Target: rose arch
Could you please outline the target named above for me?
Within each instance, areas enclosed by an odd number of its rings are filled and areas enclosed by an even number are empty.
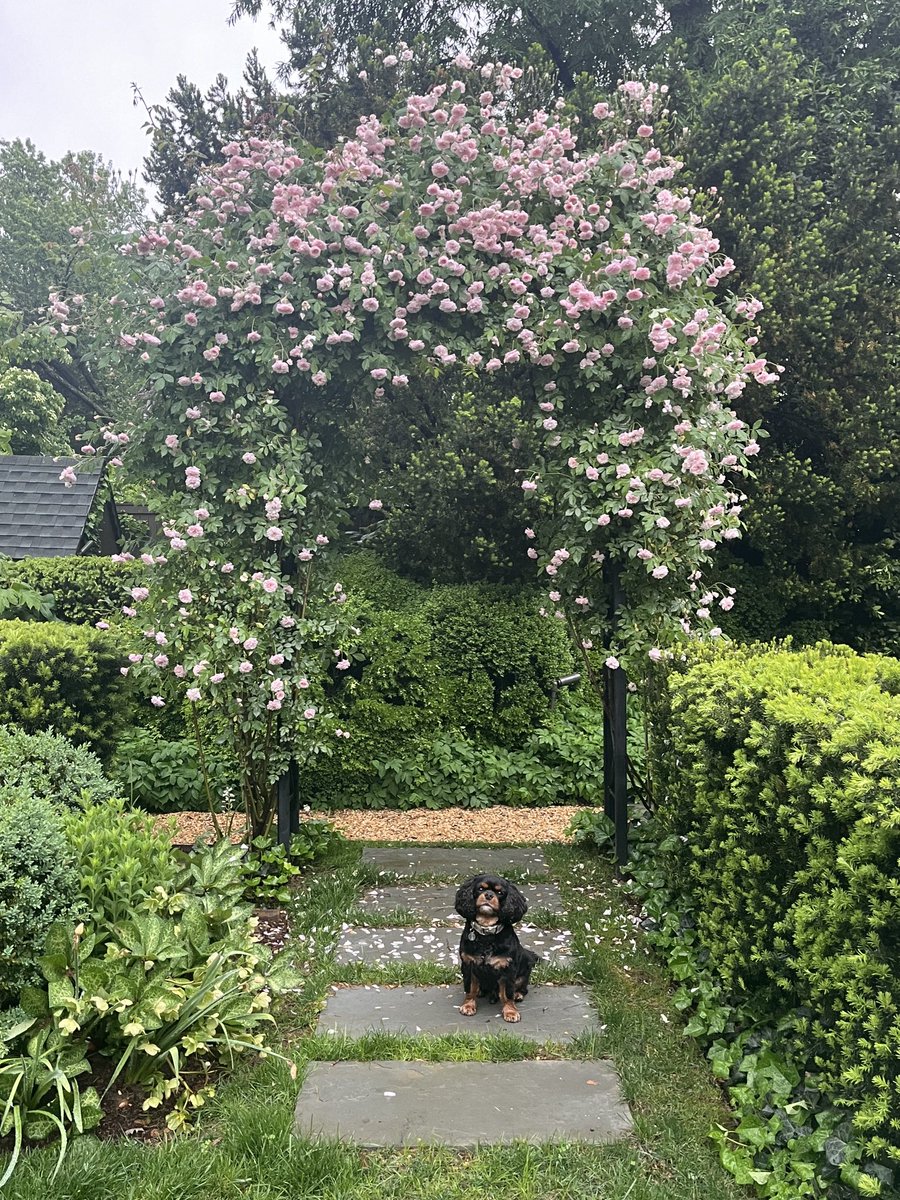
[[[321,567],[352,509],[378,511],[379,497],[364,490],[364,466],[349,461],[340,429],[348,407],[370,405],[390,431],[392,403],[402,388],[461,386],[480,375],[529,402],[542,449],[520,476],[535,509],[522,546],[545,585],[547,618],[566,620],[593,679],[627,668],[635,676],[676,639],[716,633],[715,612],[731,606],[731,593],[705,576],[717,543],[740,535],[741,480],[758,448],[757,434],[730,407],[746,387],[778,378],[756,349],[756,301],[719,295],[731,265],[675,180],[678,164],[655,145],[653,126],[664,99],[655,87],[631,82],[581,122],[559,110],[516,116],[517,68],[458,61],[430,92],[406,96],[391,120],[362,119],[354,135],[323,156],[258,138],[226,146],[225,161],[202,174],[189,212],[142,232],[131,246],[134,290],[113,300],[116,353],[139,355],[146,373],[141,417],[129,434],[104,430],[106,444],[136,464],[159,488],[168,548],[146,558],[149,579],[128,608],[143,634],[130,669],[158,677],[153,702],[219,706],[227,716],[255,831],[272,820],[272,783],[291,754],[338,752],[342,735],[327,715],[327,688],[353,660],[353,633],[343,618],[343,589]]]

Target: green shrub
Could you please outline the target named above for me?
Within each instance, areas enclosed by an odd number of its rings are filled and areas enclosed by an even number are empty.
[[[267,1053],[264,1036],[271,996],[296,980],[271,960],[269,953],[252,939],[251,909],[243,901],[244,880],[240,849],[226,842],[198,847],[190,856],[173,849],[164,831],[157,833],[149,817],[128,811],[119,803],[92,806],[65,818],[66,832],[78,858],[79,872],[64,918],[49,926],[40,963],[45,984],[24,989],[14,1025],[0,1029],[0,1095],[5,1133],[15,1131],[13,1166],[22,1138],[39,1138],[60,1131],[64,1154],[68,1129],[88,1128],[100,1116],[96,1093],[78,1079],[90,1069],[87,1052],[98,1053],[113,1064],[108,1086],[119,1080],[142,1089],[145,1109],[170,1101],[169,1128],[178,1130],[214,1090],[209,1075],[215,1058],[228,1067],[241,1052]]]
[[[361,600],[369,602],[375,611],[391,610],[397,612],[417,609],[429,592],[426,588],[390,570],[371,551],[361,551],[341,557],[336,563],[333,572],[335,580],[341,583],[353,602]]]
[[[49,732],[27,733],[20,729],[0,725],[0,783],[23,790],[30,794],[58,804],[75,807],[86,797],[96,801],[110,799],[117,791],[116,786],[105,776],[99,759],[84,747],[72,745],[66,738]]]
[[[118,784],[118,791],[133,803],[150,812],[166,812],[202,810],[209,808],[210,796],[217,809],[224,791],[231,781],[228,768],[212,739],[205,739],[204,756],[202,763],[194,740],[190,739],[169,740],[161,736],[157,730],[152,728],[134,728],[118,740],[109,771]]]
[[[27,585],[38,593],[52,595],[55,615],[62,621],[93,626],[99,620],[107,620],[120,612],[122,606],[130,603],[129,589],[136,584],[140,569],[140,563],[116,563],[107,557],[66,556],[54,558],[30,558],[0,563],[0,582],[6,586]]]
[[[0,562],[0,620],[14,619],[19,620],[51,620],[55,617],[53,596],[41,593],[27,583],[18,580],[7,583],[2,580],[3,568]]]
[[[77,877],[73,868],[73,856],[66,842],[59,815],[45,799],[5,787],[0,789],[0,1009],[17,1003],[21,989],[39,979],[37,960],[42,953],[47,932],[53,923],[69,910],[76,891]]]
[[[535,730],[520,750],[478,744],[450,730],[417,737],[413,726],[406,742],[364,737],[362,747],[351,738],[341,756],[318,761],[300,775],[302,800],[323,809],[352,808],[396,809],[462,807],[474,809],[499,804],[526,806],[598,802],[602,795],[602,717],[590,707],[574,703],[556,715],[549,726]]]
[[[52,729],[79,745],[87,745],[102,759],[109,757],[115,736],[129,718],[131,692],[127,679],[120,673],[124,657],[110,636],[97,631],[58,624],[0,621],[0,723],[17,725],[29,733]]]
[[[304,801],[329,808],[349,806],[400,807],[502,803],[552,803],[586,794],[579,774],[588,759],[596,770],[597,729],[592,729],[590,748],[578,729],[569,729],[561,718],[551,722],[549,698],[554,680],[572,669],[572,656],[562,624],[540,618],[535,595],[505,588],[468,585],[422,588],[393,574],[366,552],[343,559],[339,577],[357,605],[359,633],[347,672],[333,671],[329,702],[337,724],[351,734],[330,755],[322,754],[304,770],[301,786]]]
[[[326,820],[305,819],[300,822],[300,829],[292,835],[288,848],[269,837],[258,837],[253,839],[243,864],[246,899],[259,906],[284,905],[291,900],[290,882],[302,874],[304,869],[316,861],[331,856],[347,844],[342,834]]]
[[[181,867],[172,849],[170,831],[156,826],[152,818],[138,811],[126,808],[124,800],[118,799],[102,804],[89,804],[79,811],[68,814],[64,822],[65,835],[76,861],[79,883],[77,899],[72,906],[76,919],[84,919],[98,926],[111,926],[146,906],[158,887],[167,892],[173,889]]]
[[[571,672],[573,659],[563,623],[540,617],[536,599],[531,593],[516,593],[507,589],[464,585],[433,588],[421,611],[431,627],[434,658],[449,695],[448,725],[462,730],[471,738],[511,748],[521,746],[536,728],[546,722],[550,692],[555,679]]]
[[[667,836],[664,872],[695,913],[697,936],[727,991],[776,1021],[790,1011],[805,1013],[799,1028],[828,1092],[852,1111],[855,1128],[874,1157],[900,1163],[900,940],[900,694],[900,662],[823,644],[800,652],[769,647],[676,660],[654,719],[654,765],[659,817]]]

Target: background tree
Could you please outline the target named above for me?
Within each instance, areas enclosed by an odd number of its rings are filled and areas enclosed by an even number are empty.
[[[717,230],[737,265],[737,279],[763,300],[767,350],[786,367],[780,387],[754,395],[754,405],[738,409],[750,419],[762,418],[772,437],[756,478],[748,484],[747,535],[735,550],[750,603],[742,605],[739,629],[763,637],[791,632],[805,638],[827,636],[865,646],[895,647],[900,625],[900,561],[897,544],[900,503],[900,405],[898,401],[897,284],[900,277],[900,243],[896,237],[900,180],[900,128],[896,82],[900,60],[900,14],[894,4],[836,4],[831,0],[746,5],[733,0],[706,25],[706,38],[682,49],[673,61],[673,104],[685,124],[683,151],[687,174],[698,186],[722,190]]]
[[[522,534],[529,508],[518,486],[518,473],[534,460],[535,442],[524,398],[499,390],[486,381],[473,379],[455,385],[425,374],[412,380],[408,392],[393,398],[389,407],[376,401],[355,416],[348,430],[349,440],[368,461],[375,489],[384,503],[377,522],[359,531],[362,544],[373,541],[381,558],[402,574],[422,582],[522,582],[534,574],[522,551]]]
[[[107,417],[120,411],[120,397],[127,388],[126,380],[109,376],[91,362],[95,331],[79,317],[84,300],[113,294],[123,276],[123,267],[116,243],[142,220],[143,198],[133,181],[122,179],[92,153],[68,154],[58,161],[50,161],[29,141],[0,142],[0,370],[13,368],[35,374],[41,383],[34,397],[39,411],[54,408],[52,444],[57,449],[97,414]],[[69,316],[62,322],[61,337],[48,338],[41,324],[53,292]],[[20,376],[13,392],[21,397],[25,382]],[[64,410],[60,413],[54,394],[63,398]],[[34,436],[23,427],[22,436],[29,440]]]

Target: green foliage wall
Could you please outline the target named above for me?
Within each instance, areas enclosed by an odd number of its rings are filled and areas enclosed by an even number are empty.
[[[42,594],[52,595],[54,599],[54,613],[60,620],[76,624],[94,625],[98,620],[108,620],[119,612],[123,605],[130,603],[129,589],[136,584],[141,564],[121,564],[104,557],[64,556],[53,558],[32,558],[0,562],[0,582],[26,584]]]
[[[718,188],[715,232],[738,268],[728,286],[751,291],[763,301],[761,349],[785,368],[782,384],[738,408],[740,417],[762,420],[770,434],[745,508],[746,539],[729,547],[739,556],[740,576],[724,561],[722,573],[741,585],[740,602],[725,625],[752,636],[847,640],[859,648],[894,651],[900,629],[900,575],[895,516],[900,501],[896,281],[900,258],[896,229],[900,163],[900,115],[895,88],[900,54],[900,9],[888,0],[849,4],[826,0],[760,4],[731,0],[706,21],[705,36],[685,43],[670,79],[688,176],[700,186]]]
[[[127,679],[120,674],[124,656],[112,638],[98,631],[57,624],[0,620],[0,724],[16,725],[29,734],[50,729],[65,736],[77,745],[89,746],[102,759],[110,755],[114,738],[130,717],[131,693]]]
[[[570,715],[550,719],[549,698],[554,679],[573,671],[573,659],[563,625],[538,615],[538,602],[528,593],[507,588],[472,585],[420,587],[384,568],[373,555],[363,552],[340,562],[338,576],[360,609],[360,636],[348,671],[334,671],[331,704],[337,724],[351,733],[330,756],[320,756],[302,778],[303,801],[319,806],[440,807],[454,804],[475,807],[493,803],[548,804],[593,797],[602,749],[598,714],[575,706]]]
[[[774,1017],[800,1009],[803,1035],[830,1091],[852,1109],[855,1126],[873,1156],[900,1164],[900,808],[900,663],[893,659],[857,655],[847,648],[824,644],[803,652],[772,648],[700,656],[706,661],[679,661],[657,693],[653,722],[655,782],[660,818],[670,837],[666,872],[697,913],[697,933],[727,991]]]

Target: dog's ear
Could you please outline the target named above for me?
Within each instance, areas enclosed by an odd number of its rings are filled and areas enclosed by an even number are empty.
[[[455,901],[455,910],[467,920],[475,920],[476,916],[475,899],[475,885],[477,877],[472,877],[460,886],[457,891]]]
[[[501,917],[509,923],[514,924],[522,919],[528,908],[527,902],[522,894],[514,884],[507,882],[507,892],[500,913]]]

